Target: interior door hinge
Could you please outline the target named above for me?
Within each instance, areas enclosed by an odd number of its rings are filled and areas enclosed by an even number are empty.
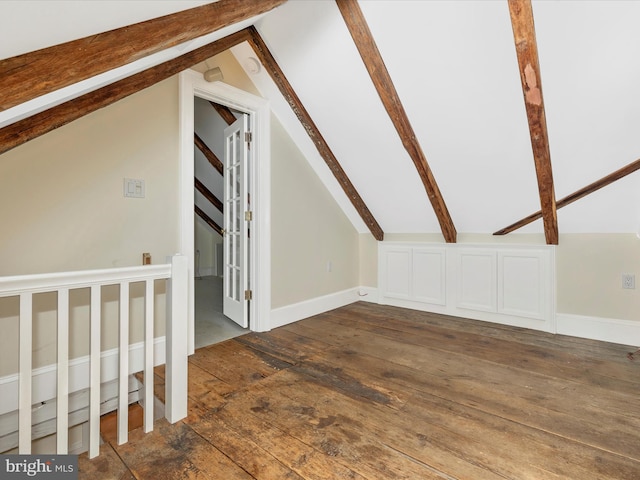
[[[252,132],[245,132],[245,142],[250,143],[252,140]]]
[[[245,290],[245,300],[252,300],[252,290]]]
[[[245,221],[252,221],[253,219],[252,211],[245,211]]]

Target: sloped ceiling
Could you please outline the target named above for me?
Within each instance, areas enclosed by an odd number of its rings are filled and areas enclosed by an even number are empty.
[[[205,0],[163,0],[159,1],[139,0],[93,0],[89,1],[67,0],[3,0],[0,4],[0,30],[3,40],[0,44],[0,59],[7,58],[51,46],[144,21],[213,2]]]
[[[540,209],[530,141],[510,21],[507,1],[416,1],[380,0],[359,3],[442,193],[458,232],[490,233]],[[415,169],[381,103],[335,3],[331,0],[290,1],[260,19],[255,25],[319,129],[385,233],[440,232],[440,228]],[[533,5],[556,195],[559,199],[640,157],[640,61],[640,30],[635,27],[640,14],[640,2],[616,1],[534,1]],[[0,7],[0,26],[4,39],[0,59],[209,2],[193,1],[87,1],[4,1]],[[635,173],[557,212],[560,232],[637,232],[640,219],[640,173]],[[368,231],[316,153],[264,70],[250,77],[272,102],[273,108],[360,232]],[[252,52],[243,46],[233,52],[245,67]],[[519,232],[543,232],[540,219]]]
[[[458,232],[490,233],[540,209],[529,134],[507,4],[501,1],[377,1],[364,1],[359,3],[444,197]],[[287,2],[255,24],[285,74],[385,233],[437,232],[441,231],[415,169],[381,103],[334,1]],[[634,23],[640,16],[640,3],[607,1],[533,2],[556,194],[559,199],[640,157],[640,95],[635,90],[640,78],[640,33]],[[557,212],[560,232],[636,232],[640,218],[640,175],[634,174]],[[541,219],[518,231],[542,233]],[[245,62],[251,51],[238,49],[238,60]],[[264,90],[267,83],[254,76]]]

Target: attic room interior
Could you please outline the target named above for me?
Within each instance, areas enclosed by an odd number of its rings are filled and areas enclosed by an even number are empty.
[[[77,456],[78,478],[432,479],[632,479],[640,473],[640,292],[634,280],[640,268],[640,98],[636,87],[640,78],[640,2],[609,0],[241,0],[2,1],[0,7],[0,67],[0,325],[0,454]],[[202,310],[226,322],[224,335],[198,320]]]

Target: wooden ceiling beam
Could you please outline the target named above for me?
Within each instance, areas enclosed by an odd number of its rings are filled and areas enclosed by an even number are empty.
[[[250,38],[248,31],[244,29],[222,39],[181,56],[76,98],[0,129],[0,154],[18,146],[86,115],[100,109],[179,73]]]
[[[224,208],[222,202],[201,182],[198,178],[194,177],[194,185],[197,190],[215,207],[222,213]]]
[[[338,7],[382,102],[407,152],[414,163],[422,181],[428,197],[439,223],[445,242],[456,243],[457,232],[437,183],[415,134],[381,55],[362,12],[356,0],[336,0]]]
[[[557,201],[555,209],[559,209],[572,203],[640,169],[640,159],[637,160],[594,182]],[[504,235],[512,232],[542,217],[542,211],[540,210],[494,233],[493,235]]]
[[[236,118],[232,112],[227,106],[221,105],[215,102],[211,101],[209,102],[216,111],[228,125],[232,125],[236,120]]]
[[[194,205],[194,210],[197,215],[201,218],[214,230],[220,235],[223,236],[223,229],[213,220],[200,208],[196,205]]]
[[[205,143],[198,135],[194,133],[194,143],[196,147],[200,150],[209,162],[221,175],[224,175],[223,171],[224,169],[223,164],[215,154]]]
[[[0,60],[0,111],[127,64],[144,57],[197,38],[236,23],[269,11],[285,2],[285,0],[220,0],[216,2],[72,41],[2,60]]]
[[[384,233],[346,174],[304,106],[255,27],[251,26],[247,28],[251,35],[250,45],[265,68],[303,126],[327,165],[376,240],[383,241]]]
[[[529,127],[537,179],[546,243],[558,245],[558,238],[557,210],[554,188],[548,135],[542,89],[539,61],[532,8],[530,0],[508,0],[510,14],[521,82]]]

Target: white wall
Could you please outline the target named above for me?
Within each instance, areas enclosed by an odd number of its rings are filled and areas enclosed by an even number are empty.
[[[140,265],[143,252],[150,252],[154,263],[164,263],[165,257],[176,252],[178,242],[177,225],[178,149],[177,126],[177,80],[172,78],[25,144],[0,156],[0,204],[5,206],[0,211],[0,275],[10,275]],[[123,197],[123,181],[125,177],[145,180],[146,197],[142,199]]]
[[[275,309],[354,288],[359,285],[358,272],[359,253],[357,232],[282,125],[278,117],[272,116],[271,133],[271,175],[272,289],[271,307]],[[224,76],[224,82],[254,94],[260,95],[252,81],[230,52],[224,52],[193,68],[202,72],[209,68],[220,67]],[[331,273],[326,267],[331,261]]]
[[[560,242],[557,248],[557,263],[558,291],[557,308],[559,313],[596,317],[628,320],[640,323],[640,283],[636,283],[636,289],[623,289],[621,275],[625,273],[635,274],[636,282],[640,282],[640,241],[635,234],[567,234],[560,236]]]
[[[178,251],[178,87],[176,78],[172,78],[69,124],[0,156],[0,204],[11,207],[0,209],[0,276],[139,265],[144,252],[150,252],[154,263],[164,263],[165,257]],[[358,286],[358,234],[274,117],[272,127],[272,304],[274,308],[318,297]],[[48,296],[35,300],[34,368],[51,363],[55,354],[54,339],[55,300]],[[0,351],[5,351],[0,376],[16,371],[17,307],[14,299],[0,299],[0,318],[6,335],[0,336]],[[72,359],[86,354],[85,327],[88,311],[88,297],[81,291],[72,296],[72,324],[77,325],[77,340],[72,342]],[[117,299],[108,287],[103,293],[103,349],[112,348],[116,340]],[[226,53],[225,80],[251,90],[250,83],[231,55]],[[123,197],[123,177],[145,179],[146,199],[132,199]],[[160,284],[156,302],[156,334],[163,334],[160,324],[164,317],[164,290]],[[142,297],[132,288],[132,310],[135,316],[142,313]],[[133,329],[131,342],[139,341],[140,329]],[[213,253],[207,250],[202,260],[208,262]],[[331,272],[327,271],[327,262],[332,264]]]
[[[153,263],[165,263],[166,257],[177,252],[178,236],[177,190],[178,186],[177,80],[172,78],[38,138],[0,156],[0,226],[0,272],[1,276],[141,265],[143,252],[151,252]],[[56,299],[50,295],[37,295],[34,301],[34,368],[52,363],[55,358],[55,331]],[[4,360],[0,363],[0,376],[13,372],[17,364],[17,306],[14,298],[0,299],[0,322],[3,326],[0,345]],[[71,292],[71,358],[87,355],[89,302],[85,290]],[[117,287],[103,288],[103,310],[102,349],[116,346],[118,332],[113,327],[118,316]],[[144,199],[124,198],[123,193],[123,177],[145,179],[146,195]],[[156,301],[156,335],[164,335],[164,283],[158,281]],[[132,285],[131,302],[132,319],[141,319],[144,310],[143,293],[139,285]],[[141,341],[142,330],[140,325],[131,328],[131,342]]]
[[[272,309],[344,290],[358,286],[358,264],[359,260],[357,232],[321,182],[301,153],[289,138],[277,119],[272,118]],[[331,272],[327,265],[331,262]]]

